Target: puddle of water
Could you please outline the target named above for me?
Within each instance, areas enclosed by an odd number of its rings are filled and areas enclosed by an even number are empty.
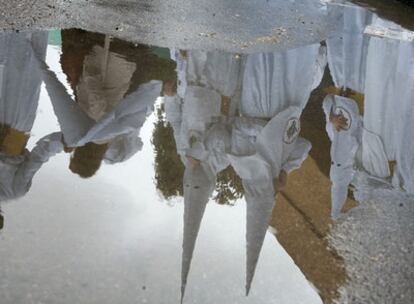
[[[168,303],[181,301],[203,303],[330,303],[334,300],[369,298],[374,302],[390,299],[402,288],[405,300],[413,297],[410,287],[412,252],[414,173],[413,147],[414,53],[413,32],[361,8],[331,3],[326,14],[337,18],[332,27],[338,31],[335,35],[322,34],[302,40],[303,30],[294,31],[293,43],[279,43],[287,37],[286,24],[269,35],[256,38],[256,42],[238,45],[239,52],[210,51],[196,47],[162,48],[121,40],[112,36],[78,29],[0,34],[0,199],[2,211],[0,222],[0,293],[5,303],[55,302],[122,303]],[[373,267],[379,260],[388,272],[395,267],[400,275],[377,283],[384,274]],[[219,39],[215,31],[204,31],[202,38]],[[363,256],[377,256],[378,245],[384,253],[375,259],[362,260]],[[365,226],[370,227],[365,235],[356,233]],[[306,24],[312,12],[300,19]],[[77,292],[67,295],[68,288]]]

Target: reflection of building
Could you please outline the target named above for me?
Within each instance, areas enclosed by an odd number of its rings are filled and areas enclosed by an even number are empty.
[[[345,283],[346,275],[342,258],[336,254],[334,250],[330,250],[327,239],[330,229],[330,212],[331,200],[329,172],[330,164],[330,141],[325,130],[325,118],[322,108],[322,101],[326,93],[321,89],[317,89],[313,93],[309,102],[302,115],[301,121],[302,127],[302,135],[313,143],[313,147],[309,156],[300,169],[292,173],[286,188],[277,198],[277,203],[273,213],[273,217],[270,224],[277,229],[277,239],[292,258],[307,278],[317,288],[324,303],[331,303],[338,295],[338,288]],[[324,78],[321,87],[325,87],[331,84],[329,76]],[[345,208],[350,207],[356,203],[349,197]]]
[[[159,80],[163,81],[170,80],[175,78],[175,63],[171,60],[161,58],[154,54],[150,47],[139,44],[135,44],[117,39],[111,39],[110,48],[110,52],[130,63],[134,63],[136,67],[130,80],[130,85],[126,93],[126,95],[136,90],[140,84],[146,83],[152,80]],[[105,41],[105,35],[76,29],[62,30],[62,53],[61,60],[62,68],[73,90],[77,86],[82,75],[85,58],[93,52],[94,46],[104,47]]]
[[[361,4],[369,9],[373,11],[381,17],[385,18],[402,25],[402,26],[408,28],[406,29],[414,30],[414,20],[413,16],[414,12],[414,2],[411,0],[398,0],[401,4],[395,1],[391,2],[387,0],[354,0],[355,3]],[[410,7],[406,5],[412,6]]]

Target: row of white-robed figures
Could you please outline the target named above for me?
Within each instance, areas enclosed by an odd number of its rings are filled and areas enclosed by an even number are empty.
[[[346,96],[328,95],[323,102],[328,136],[331,140],[331,214],[334,219],[339,217],[347,196],[349,184],[359,178],[371,179],[386,184],[390,184],[414,194],[414,137],[411,131],[413,124],[411,118],[414,114],[414,43],[370,37],[363,34],[365,27],[371,24],[401,30],[397,25],[380,19],[365,10],[354,8],[346,8],[342,17],[343,36],[327,40],[327,47],[316,44],[282,52],[242,56],[218,52],[172,50],[172,57],[177,61],[178,86],[176,90],[168,89],[164,97],[167,119],[173,127],[178,152],[185,166],[184,183],[184,198],[185,204],[182,267],[182,300],[184,295],[196,239],[207,203],[214,190],[216,175],[230,164],[242,179],[246,203],[246,294],[249,292],[268,224],[275,202],[275,195],[286,183],[288,173],[300,167],[311,149],[311,144],[300,136],[300,116],[312,91],[319,85],[327,62],[335,85],[343,91],[351,90],[365,94],[365,117],[360,116],[357,103]],[[396,173],[391,178],[388,163],[391,159],[397,161]],[[389,133],[395,134],[399,138],[387,137]]]

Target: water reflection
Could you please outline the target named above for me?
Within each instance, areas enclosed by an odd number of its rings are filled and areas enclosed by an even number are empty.
[[[186,206],[184,220],[183,283],[185,287],[191,257],[203,212],[213,189],[214,177],[218,172],[231,165],[242,180],[247,205],[246,248],[247,258],[246,295],[249,291],[261,248],[275,202],[275,192],[285,186],[289,172],[300,167],[310,149],[310,142],[298,137],[300,130],[300,111],[306,103],[312,89],[319,85],[324,67],[324,50],[319,44],[307,47],[279,53],[255,54],[241,57],[228,54],[190,53],[187,65],[187,80],[198,79],[192,86],[188,85],[184,99],[183,112],[188,111],[187,115],[183,114],[183,124],[186,129],[178,141],[184,143],[186,170],[204,171],[204,192],[200,186],[201,180],[197,181],[197,187],[185,182],[184,194]],[[223,69],[220,79],[209,71],[217,72]],[[233,108],[238,108],[240,116],[230,113]],[[220,122],[210,123],[215,116]],[[224,117],[218,117],[221,108]],[[207,106],[213,107],[205,114]],[[291,76],[291,81],[285,79],[287,75]],[[304,66],[309,72],[302,73]],[[297,83],[303,84],[298,90]],[[195,191],[203,194],[194,195]],[[206,133],[207,125],[211,126]],[[191,198],[191,194],[199,199]],[[206,179],[209,174],[212,178]],[[239,72],[242,65],[243,71]]]
[[[212,199],[221,204],[233,205],[243,196],[246,203],[246,258],[245,293],[249,294],[269,223],[274,226],[290,224],[276,224],[278,210],[290,205],[305,224],[301,224],[317,238],[317,242],[305,240],[311,249],[323,250],[323,263],[332,264],[338,282],[343,283],[344,272],[340,265],[342,261],[335,252],[328,252],[325,238],[329,233],[328,211],[332,219],[346,219],[345,207],[351,189],[357,202],[370,199],[376,187],[385,187],[414,195],[413,117],[414,83],[414,45],[400,34],[406,30],[363,9],[344,7],[339,22],[343,33],[322,42],[284,51],[248,54],[235,54],[218,51],[171,49],[168,58],[156,55],[150,47],[134,44],[103,35],[76,29],[62,31],[61,66],[72,92],[68,91],[56,74],[45,62],[47,33],[0,34],[0,156],[1,160],[0,201],[7,201],[23,196],[29,191],[33,177],[49,159],[62,152],[71,153],[69,170],[83,178],[94,177],[103,163],[112,164],[125,162],[142,149],[141,129],[154,110],[157,98],[162,96],[152,134],[155,153],[155,186],[166,200],[182,196],[184,204],[181,280],[181,298],[183,302],[198,235],[208,203]],[[40,87],[43,81],[59,124],[60,132],[54,132],[40,139],[31,151],[26,148],[37,111]],[[290,254],[321,292],[321,296],[328,302],[337,297],[338,285],[325,283],[304,265],[300,257],[310,253],[297,250]],[[380,38],[373,28],[389,29],[395,35]],[[306,196],[321,184],[325,187],[317,199]],[[297,241],[282,231],[278,235],[279,241]],[[323,182],[324,174],[329,177],[331,185]],[[327,142],[323,136],[330,139],[330,160]],[[320,205],[304,206],[308,200]],[[4,216],[0,213],[0,230]],[[330,199],[323,196],[330,192]]]
[[[149,56],[145,54],[145,47],[140,48],[129,43],[117,40],[112,43],[111,37],[77,30],[63,31],[63,50],[61,60],[63,69],[74,92],[74,101],[53,72],[44,67],[44,81],[62,130],[67,152],[74,151],[70,164],[71,171],[85,178],[93,176],[99,168],[103,161],[112,164],[125,161],[142,149],[142,142],[139,136],[139,132],[147,117],[152,112],[155,99],[160,94],[162,85],[161,81],[157,81],[156,73],[159,65],[166,64],[168,69],[168,60],[157,59],[149,65]],[[155,77],[151,81],[144,83],[146,77]],[[142,78],[142,71],[147,75]],[[166,74],[172,76],[172,72]]]

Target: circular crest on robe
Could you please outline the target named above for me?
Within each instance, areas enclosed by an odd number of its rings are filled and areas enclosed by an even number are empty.
[[[341,106],[336,106],[334,112],[335,115],[339,115],[344,117],[347,120],[345,130],[349,130],[351,128],[352,124],[352,117],[348,110],[345,108]]]
[[[284,133],[283,139],[284,143],[289,144],[293,143],[295,141],[299,134],[300,130],[300,122],[298,117],[292,117],[287,121]]]

